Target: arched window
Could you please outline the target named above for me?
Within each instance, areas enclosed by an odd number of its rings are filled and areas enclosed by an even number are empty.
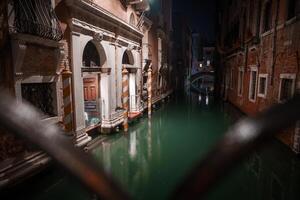
[[[128,53],[126,52],[125,52],[122,59],[122,64],[130,64],[129,57]]]
[[[264,15],[263,21],[264,19],[263,24],[263,31],[265,32],[271,29],[272,27],[272,0],[268,0],[270,1],[266,2],[264,10],[264,14],[263,17]]]
[[[82,61],[82,66],[85,67],[100,67],[100,57],[96,47],[90,40],[85,47],[84,49]]]
[[[128,22],[132,25],[136,25],[135,17],[133,13],[130,15],[130,22]]]
[[[127,50],[127,51],[124,52],[122,59],[122,64],[131,65],[135,64],[134,63],[134,59],[133,56],[131,52]]]

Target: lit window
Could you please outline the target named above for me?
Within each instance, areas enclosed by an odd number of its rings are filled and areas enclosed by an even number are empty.
[[[250,77],[249,92],[249,100],[253,102],[256,100],[256,96],[257,80],[257,67],[252,67],[251,70]]]
[[[266,74],[261,74],[259,75],[258,92],[258,96],[264,98],[266,98],[267,92],[267,91],[268,75]]]
[[[280,76],[280,80],[279,97],[279,102],[284,102],[292,98],[294,94],[295,85],[295,81],[296,75],[294,74],[281,74]]]
[[[207,62],[207,66],[210,66],[211,62],[209,59]]]
[[[244,69],[242,68],[239,69],[238,82],[238,95],[241,96],[242,96],[243,92],[243,88],[244,76]]]
[[[202,68],[203,66],[202,62],[201,64],[200,62],[199,67]]]

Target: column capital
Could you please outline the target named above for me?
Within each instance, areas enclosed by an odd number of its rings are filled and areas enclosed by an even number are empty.
[[[128,74],[129,73],[126,67],[123,65],[122,70],[122,74]]]

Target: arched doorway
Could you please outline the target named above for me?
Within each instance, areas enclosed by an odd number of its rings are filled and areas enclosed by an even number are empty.
[[[82,72],[83,82],[84,104],[84,114],[86,127],[95,125],[101,122],[101,110],[100,85],[100,70],[103,63],[103,56],[101,56],[97,47],[93,41],[89,41],[86,45],[83,51],[82,60]]]
[[[128,50],[126,50],[123,55],[122,60],[122,65],[128,70],[129,74],[128,73],[129,91],[129,115],[131,115],[132,113],[136,113],[140,110],[138,109],[139,103],[139,98],[137,94],[137,90],[136,77],[137,68],[134,65],[134,58],[132,52]]]

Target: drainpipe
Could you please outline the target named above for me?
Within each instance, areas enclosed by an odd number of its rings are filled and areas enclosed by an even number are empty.
[[[277,33],[277,29],[279,13],[279,5],[280,7],[279,2],[280,4],[279,0],[277,0],[276,3],[276,12],[274,32],[273,37],[273,41],[272,46],[273,44],[273,49],[272,53],[273,53],[272,57],[272,61],[271,78],[271,86],[273,86],[274,82],[274,74],[276,62],[276,53],[277,49],[276,47]]]

